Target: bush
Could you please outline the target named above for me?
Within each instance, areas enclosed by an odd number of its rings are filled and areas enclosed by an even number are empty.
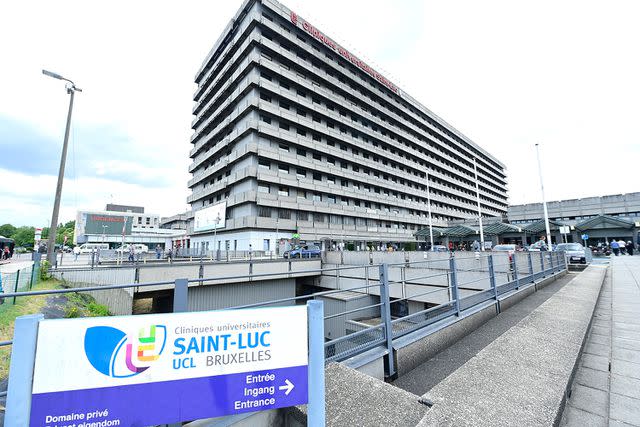
[[[48,272],[49,268],[51,267],[51,263],[47,260],[43,260],[40,264],[40,270],[39,275],[40,280],[47,280],[51,278],[51,277]]]
[[[65,312],[65,318],[77,318],[82,317],[82,314],[80,310],[77,306],[68,306]]]
[[[94,317],[98,317],[109,316],[111,315],[108,309],[105,305],[99,304],[95,302],[90,302],[87,307],[87,308],[89,312],[89,316]]]

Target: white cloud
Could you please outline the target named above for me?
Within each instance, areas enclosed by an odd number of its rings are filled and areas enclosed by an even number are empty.
[[[452,2],[423,1],[336,1],[311,2],[293,0],[283,2],[389,77],[395,83],[508,165],[511,202],[518,203],[540,200],[533,144],[541,143],[548,199],[566,198],[637,191],[632,175],[638,153],[638,120],[640,116],[640,56],[635,54],[640,36],[640,2],[616,0],[605,3],[579,0],[526,2],[461,0]],[[0,55],[4,59],[0,72],[0,113],[31,124],[61,143],[68,100],[61,82],[43,76],[40,69],[47,68],[73,78],[84,91],[76,96],[73,126],[87,128],[109,127],[120,130],[136,148],[130,159],[116,164],[100,157],[101,147],[91,140],[75,140],[74,144],[95,148],[94,170],[172,177],[171,187],[163,192],[90,178],[64,187],[66,210],[71,187],[76,191],[80,207],[101,208],[113,193],[115,202],[146,204],[149,211],[173,213],[183,209],[185,202],[194,73],[242,1],[215,2],[200,0],[183,3],[152,1],[94,3],[75,0],[60,2],[28,0],[3,4],[3,16],[9,16],[0,28]],[[4,192],[0,217],[24,218],[23,210],[40,223],[50,215],[51,195],[56,187],[51,178],[22,176],[16,176],[19,188],[47,188],[40,198],[27,200],[16,195],[8,203]],[[6,206],[21,206],[13,213]],[[25,163],[33,153],[24,152]]]
[[[145,207],[145,212],[168,216],[187,209],[186,201],[187,191],[181,183],[164,187],[149,187],[96,177],[78,180],[66,179],[64,183],[59,218],[59,223],[75,219],[77,210],[102,210],[108,202]],[[0,200],[10,202],[0,204],[0,224],[9,223],[16,225],[46,226],[51,220],[57,177],[49,175],[31,175],[0,169],[0,180],[5,183],[13,183],[17,185],[4,185],[0,187]]]

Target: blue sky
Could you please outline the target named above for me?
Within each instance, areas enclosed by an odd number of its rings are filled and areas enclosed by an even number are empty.
[[[640,150],[638,118],[640,114],[640,56],[634,55],[640,35],[640,3],[630,0],[615,0],[605,3],[579,0],[526,2],[509,0],[401,1],[366,0],[312,2],[301,0],[282,2],[352,52],[507,165],[510,201],[515,204],[540,201],[534,143],[540,143],[547,200],[552,200],[639,191],[633,172]],[[115,0],[106,4],[73,0],[57,2],[27,0],[3,4],[3,15],[11,17],[0,28],[0,52],[0,183],[0,223],[45,226],[50,218],[68,103],[63,83],[40,74],[44,67],[73,79],[84,91],[76,96],[60,220],[74,219],[77,209],[101,209],[109,202],[143,205],[150,212],[167,216],[186,210],[188,157],[194,76],[198,67],[242,2],[197,0],[187,2]]]

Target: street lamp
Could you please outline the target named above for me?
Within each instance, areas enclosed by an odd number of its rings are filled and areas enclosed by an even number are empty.
[[[482,219],[481,206],[480,201],[479,186],[477,170],[477,164],[475,156],[473,159],[474,172],[475,180],[476,193],[478,213],[479,228],[480,240],[480,250],[485,252],[484,237]]]
[[[54,205],[49,233],[47,252],[47,260],[53,265],[56,259],[55,254],[55,243],[56,239],[59,210],[65,166],[68,142],[74,97],[75,92],[81,92],[82,90],[76,87],[73,81],[69,80],[58,74],[46,70],[42,70],[44,75],[68,82],[65,86],[66,90],[70,97],[63,147],[60,164],[55,198]]]
[[[543,207],[544,218],[545,224],[547,243],[548,247],[551,248],[551,237],[549,221],[548,212],[547,206],[545,198],[543,180],[542,175],[540,158],[539,151],[539,147],[537,143],[535,144],[536,150],[537,158],[541,191]]]
[[[427,171],[426,176],[427,198],[428,219],[429,223],[430,246],[430,251],[434,251],[433,227],[432,222],[432,213],[431,208],[430,189],[429,178],[429,174]]]
[[[216,260],[219,260],[219,255],[217,245],[217,231],[218,225],[221,219],[220,214],[218,213],[215,221],[214,236],[214,248],[216,255]]]

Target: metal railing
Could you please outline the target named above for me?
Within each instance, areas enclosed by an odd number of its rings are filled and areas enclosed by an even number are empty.
[[[18,289],[3,296],[16,298],[37,295],[100,291],[111,289],[141,288],[164,285],[173,293],[173,312],[188,312],[189,288],[243,280],[293,278],[312,275],[320,275],[320,286],[326,290],[297,296],[226,307],[221,309],[238,309],[268,306],[304,304],[309,299],[321,299],[325,301],[325,361],[342,361],[376,348],[384,350],[386,355],[385,374],[392,377],[396,373],[393,357],[393,340],[446,320],[455,321],[485,306],[498,303],[500,299],[525,287],[544,277],[549,277],[567,268],[565,255],[560,252],[520,252],[510,255],[506,253],[477,254],[461,253],[444,258],[390,264],[386,263],[312,269],[296,271],[291,269],[270,273],[177,279],[159,282],[113,284],[73,288],[22,292]],[[10,345],[12,341],[3,341],[0,346]]]
[[[34,284],[38,281],[40,273],[40,266],[39,262],[34,262],[33,264],[17,270],[9,272],[0,272],[0,292],[3,294],[14,293],[28,289],[31,289]],[[12,297],[12,304],[16,304],[16,298]],[[5,301],[3,295],[0,295],[4,304]]]

